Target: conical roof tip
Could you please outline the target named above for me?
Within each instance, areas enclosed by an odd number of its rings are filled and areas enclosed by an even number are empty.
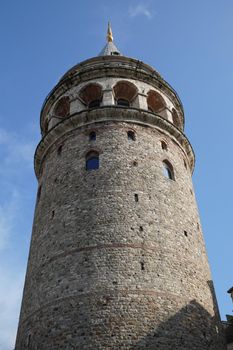
[[[99,54],[99,56],[117,55],[122,55],[120,51],[118,49],[113,42],[113,36],[111,27],[110,22],[108,22],[107,37],[106,36],[107,42],[107,43],[104,47]]]

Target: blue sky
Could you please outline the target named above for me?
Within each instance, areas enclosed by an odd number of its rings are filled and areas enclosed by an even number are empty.
[[[231,220],[233,191],[232,180],[233,119],[232,112],[233,78],[233,0],[142,0],[84,0],[42,0],[38,1],[26,0],[18,1],[8,0],[1,2],[0,19],[0,40],[1,44],[0,67],[1,78],[0,83],[0,207],[0,350],[12,350],[14,342],[19,313],[24,277],[29,246],[37,185],[33,169],[33,160],[34,150],[40,138],[39,125],[39,114],[43,100],[59,79],[71,66],[87,58],[97,55],[105,43],[107,20],[111,21],[116,45],[127,56],[137,58],[153,66],[177,91],[183,103],[186,117],[186,133],[194,148],[196,155],[196,166],[193,179],[211,268],[222,318],[233,309],[226,290],[233,285],[233,278],[231,268],[232,245],[233,241]]]

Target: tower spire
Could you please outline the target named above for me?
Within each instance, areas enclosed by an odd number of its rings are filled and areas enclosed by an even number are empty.
[[[108,22],[107,37],[107,42],[113,42],[113,36],[110,22],[109,20]]]
[[[120,51],[118,49],[113,42],[113,36],[110,22],[108,21],[107,35],[106,38],[107,42],[104,47],[101,51],[99,55],[100,56],[118,55],[122,55]]]

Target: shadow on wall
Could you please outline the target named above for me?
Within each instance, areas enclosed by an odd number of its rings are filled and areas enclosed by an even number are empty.
[[[217,305],[215,311],[215,317],[212,317],[199,303],[194,300],[192,300],[188,305],[183,308],[172,317],[170,317],[167,321],[162,323],[152,332],[145,337],[143,337],[140,341],[129,348],[131,349],[170,350],[226,350],[226,342],[221,323],[218,319],[219,313]],[[212,281],[208,281],[209,286],[214,304],[216,306],[216,298]]]

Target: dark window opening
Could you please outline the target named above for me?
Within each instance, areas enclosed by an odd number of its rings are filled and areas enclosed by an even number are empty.
[[[128,140],[131,141],[135,141],[136,139],[135,132],[131,131],[129,131],[127,132]]]
[[[143,227],[141,226],[140,225],[139,229],[142,233],[143,230]]]
[[[122,106],[129,107],[130,105],[129,101],[125,99],[118,99],[117,101],[117,105],[120,106]]]
[[[184,161],[184,165],[187,170],[187,164],[185,160]]]
[[[41,196],[41,185],[40,185],[37,192],[37,201],[39,201]]]
[[[120,55],[120,53],[115,51],[110,53],[112,54],[110,55]]]
[[[29,349],[29,347],[31,343],[31,334],[29,334],[27,340],[27,346]]]
[[[161,141],[161,146],[163,150],[167,150],[167,145],[165,141]]]
[[[135,200],[135,202],[138,202],[139,201],[138,194],[134,194]]]
[[[144,262],[140,262],[141,268],[141,270],[145,270]]]
[[[60,145],[57,150],[57,154],[60,156],[62,151],[62,147],[64,146]]]
[[[96,139],[96,132],[92,131],[89,135],[89,141],[95,141]]]
[[[48,131],[49,122],[47,118],[44,123],[44,132],[47,133]]]
[[[133,166],[138,166],[138,162],[136,161],[134,161],[133,164]]]
[[[88,108],[92,108],[99,107],[100,106],[100,102],[102,102],[98,99],[96,100],[94,100],[90,102],[89,101]]]
[[[86,170],[94,170],[99,169],[99,156],[98,152],[91,152],[87,154],[86,159]]]
[[[187,231],[184,231],[184,235],[187,237],[188,236]]]

